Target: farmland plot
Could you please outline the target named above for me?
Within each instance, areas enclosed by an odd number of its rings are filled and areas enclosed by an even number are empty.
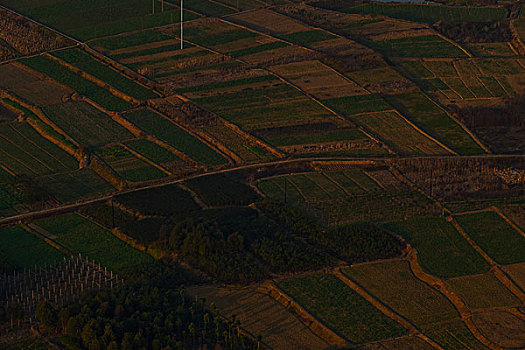
[[[286,191],[286,199],[291,205],[302,209],[311,214],[324,224],[329,225],[342,224],[352,222],[376,220],[392,220],[396,218],[409,217],[426,213],[436,213],[437,207],[419,194],[411,191],[399,182],[393,186],[386,186],[387,190],[383,189],[379,184],[368,175],[359,170],[346,170],[342,172],[309,173],[297,175],[283,176],[260,180],[257,185],[267,196],[279,200],[284,200]]]
[[[126,77],[102,63],[98,61],[92,56],[80,49],[76,48],[74,49],[65,50],[54,52],[52,55],[57,57],[87,73],[109,84],[121,92],[140,100],[145,100],[158,97],[154,92]]]
[[[62,101],[63,97],[71,93],[72,92],[51,82],[16,65],[11,63],[12,64],[4,64],[0,66],[0,86],[14,93],[24,99],[38,106],[44,106],[56,104]]]
[[[487,339],[504,348],[523,348],[525,345],[525,336],[522,331],[525,327],[525,321],[517,316],[506,311],[500,310],[502,311],[489,311],[481,313],[476,313],[472,318],[473,322],[478,329]]]
[[[13,121],[13,120],[17,118],[17,114],[16,114],[11,110],[8,108],[3,106],[0,101],[0,123]]]
[[[131,107],[129,103],[113,95],[108,91],[89,81],[79,76],[72,71],[49,58],[42,56],[37,56],[21,60],[22,63],[30,67],[47,75],[60,83],[70,87],[74,90],[92,100],[103,107],[111,111],[119,112]]]
[[[422,328],[422,332],[441,345],[444,349],[451,350],[487,350],[488,348],[480,342],[471,332],[461,319],[456,318],[440,324],[425,326],[427,327]]]
[[[202,142],[186,132],[170,121],[155,113],[147,109],[141,109],[127,114],[126,113],[125,117],[140,128],[172,146],[197,161],[209,166],[219,165],[227,162],[224,158]]]
[[[158,12],[154,15],[151,14],[152,8],[151,2],[146,2],[138,0],[127,1],[117,0],[112,0],[104,2],[88,3],[81,0],[68,1],[58,0],[47,1],[43,3],[37,0],[2,0],[1,4],[14,9],[38,21],[68,34],[80,40],[86,41],[94,38],[170,24],[179,22],[180,10],[173,5],[165,2],[166,12]],[[190,20],[199,17],[191,12],[184,12],[184,20]],[[160,9],[160,2],[155,5]]]
[[[218,174],[200,177],[185,181],[186,185],[192,189],[205,203],[211,206],[240,205],[248,205],[256,201],[259,197],[255,191],[248,185],[240,182],[227,175]]]
[[[461,126],[452,119],[442,110],[426,97],[420,93],[414,91],[414,93],[395,95],[397,96],[389,96],[388,101],[393,105],[422,129],[456,151],[462,154],[479,154],[484,152],[479,145],[473,140],[471,136],[464,131]]]
[[[489,255],[497,262],[501,264],[511,264],[525,262],[525,237],[523,236],[511,226],[502,219],[497,213],[490,212],[481,213],[457,216],[456,218],[460,225],[475,242]]]
[[[71,101],[46,107],[44,111],[49,119],[55,123],[74,139],[85,146],[100,146],[108,143],[123,141],[134,137],[129,131],[111,119],[111,117],[99,111],[87,103],[83,102]]]
[[[31,126],[25,123],[9,123],[0,125],[0,163],[18,175],[25,175],[34,176],[50,174],[58,172],[66,172],[71,171],[77,168],[78,164],[74,158],[58,147],[49,141],[40,136]]]
[[[354,281],[395,311],[419,327],[442,322],[451,319],[458,318],[458,314],[454,307],[446,297],[415,277],[412,272],[408,262],[399,260],[395,261],[372,263],[359,264],[343,270],[344,274]]]
[[[525,263],[517,263],[519,264],[514,264],[503,266],[502,269],[508,274],[509,274],[513,281],[517,283],[522,289],[525,289]]]
[[[52,234],[56,236],[55,241],[74,253],[79,253],[88,258],[93,259],[99,264],[117,272],[127,268],[140,265],[149,262],[153,260],[150,256],[133,248],[117,238],[109,231],[76,214],[69,214],[37,221],[36,220],[35,224]]]
[[[371,3],[365,5],[357,6],[348,8],[345,12],[349,13],[382,15],[406,20],[431,24],[439,21],[460,22],[490,22],[504,19],[508,12],[503,8],[481,7],[465,7],[420,4],[378,3]]]
[[[436,35],[425,35],[423,36],[416,36],[408,38],[403,38],[379,41],[367,42],[367,45],[389,57],[429,57],[446,58],[467,57],[467,55],[461,50],[449,42]]]
[[[421,266],[425,271],[438,277],[446,278],[483,273],[488,271],[490,267],[488,263],[477,253],[452,225],[443,218],[439,217],[427,217],[425,218],[415,218],[384,225],[385,228],[403,237],[418,250],[418,260]]]
[[[279,286],[302,306],[329,327],[350,341],[356,343],[364,343],[404,335],[407,331],[394,321],[384,315],[333,275],[323,274],[297,278],[279,282]]]
[[[132,149],[154,162],[173,173],[182,173],[193,170],[194,168],[179,157],[168,150],[148,140],[139,139],[126,142],[125,144]]]
[[[512,307],[520,305],[520,300],[513,295],[492,273],[485,273],[487,274],[460,277],[447,280],[446,282],[451,288],[463,301],[466,305],[472,309],[480,309],[498,307]]]
[[[17,270],[38,268],[51,265],[62,261],[65,256],[64,254],[19,226],[5,227],[0,229],[0,257],[4,268]]]
[[[381,113],[354,115],[351,119],[363,126],[369,131],[376,135],[382,140],[387,143],[394,152],[401,154],[448,154],[449,152],[432,140],[415,129],[395,112],[385,112]]]
[[[138,158],[121,146],[109,146],[97,151],[97,154],[121,177],[126,180],[134,182],[139,182],[157,179],[167,176],[166,174],[157,168]]]
[[[286,308],[270,297],[259,293],[251,287],[241,289],[225,288],[210,286],[197,286],[187,288],[189,294],[204,298],[213,303],[228,317],[235,315],[241,321],[242,327],[252,334],[262,334],[263,342],[275,348],[295,350],[308,350],[325,349],[329,344],[314,334],[290,312]]]

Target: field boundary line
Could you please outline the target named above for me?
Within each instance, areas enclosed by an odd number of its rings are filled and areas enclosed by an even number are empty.
[[[422,93],[440,109],[451,119],[463,129],[473,140],[476,143],[487,153],[492,155],[492,153],[478,138],[471,130],[458,119],[454,116],[447,110],[432,98],[425,92],[421,90]]]
[[[408,330],[408,335],[415,335],[421,333],[419,329],[407,319],[395,311],[356,282],[354,281],[343,272],[341,266],[332,271],[335,276],[351,289],[371,304],[385,315],[398,323]],[[443,348],[429,338],[423,335],[426,341],[436,349],[443,350]]]
[[[486,338],[478,329],[472,321],[472,312],[464,302],[440,279],[425,272],[419,264],[417,257],[417,251],[414,247],[409,249],[408,258],[410,268],[415,277],[443,295],[454,307],[458,313],[460,318],[464,323],[473,335],[479,341],[484,345],[493,350],[503,350],[503,348]]]
[[[464,48],[458,43],[453,40],[434,30],[429,26],[430,29],[434,31],[437,36],[444,40],[448,42],[460,50],[468,56],[468,58],[473,58],[474,56],[468,51]]]
[[[174,174],[161,166],[145,156],[128,146],[123,143],[118,143],[114,145],[117,145],[123,148],[129,152],[134,156],[139,159],[149,164],[169,176],[173,175]]]
[[[348,341],[336,332],[331,329],[309,312],[302,306],[291,296],[286,294],[275,282],[271,281],[260,287],[261,293],[268,295],[286,308],[292,311],[302,323],[315,334],[328,343],[334,345],[341,347],[345,347],[353,344]]]
[[[207,209],[210,208],[197,194],[195,191],[188,186],[186,185],[184,181],[183,181],[179,183],[178,182],[178,186],[190,194],[195,202],[203,209]]]
[[[261,140],[255,136],[243,130],[235,124],[223,119],[219,116],[224,125],[231,129],[239,135],[247,140],[252,142],[261,147],[265,149],[276,157],[282,158],[286,156],[276,148]]]
[[[113,95],[135,106],[140,105],[141,101],[119,90],[114,87],[108,82],[106,82],[88,73],[65,61],[53,55],[48,53],[41,54],[42,55],[56,62],[60,65],[66,68],[72,72],[93,83],[103,89],[109,92]],[[120,75],[122,74],[120,72],[114,71]],[[108,68],[113,70],[112,68],[105,66]]]
[[[68,256],[71,257],[75,255],[68,249],[54,240],[47,237],[42,234],[41,233],[25,224],[21,224],[21,227],[26,231],[33,235],[42,240],[47,244]]]
[[[524,237],[525,237],[525,232],[509,218],[504,214],[502,210],[495,206],[494,206],[490,208],[490,209],[501,217],[505,222],[511,226],[520,234]]]
[[[414,123],[405,116],[399,111],[395,109],[395,113],[406,122],[415,129],[415,130],[426,138],[432,141],[449,153],[456,155],[458,155],[458,153],[447,146],[420,128]]]
[[[326,172],[322,171],[321,173],[326,179],[332,183],[344,193],[347,197],[351,197],[351,194],[347,192],[347,190],[341,185],[329,176]]]
[[[502,267],[498,265],[493,269],[493,273],[496,278],[513,294],[520,300],[523,305],[525,302],[525,294],[522,290],[513,279],[514,278],[510,277],[506,271],[504,271]]]
[[[494,268],[494,267],[498,266],[498,263],[493,260],[471,237],[468,234],[460,225],[454,217],[455,216],[450,216],[448,220],[453,225],[456,230],[478,253],[479,254]]]

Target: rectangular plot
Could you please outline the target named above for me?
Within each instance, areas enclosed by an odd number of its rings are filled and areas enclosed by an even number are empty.
[[[345,176],[349,178],[356,183],[365,190],[369,192],[373,192],[380,191],[381,187],[372,179],[362,171],[355,169],[345,170],[343,172]]]
[[[322,173],[310,173],[305,175],[311,180],[317,184],[320,188],[330,196],[330,198],[337,198],[346,197],[345,193],[333,182]]]
[[[412,245],[418,250],[418,260],[420,264],[425,271],[438,277],[444,278],[484,273],[488,271],[490,266],[459,233],[453,226],[443,218],[439,217],[427,217],[425,218],[416,218],[384,225],[385,228],[402,236]]]
[[[333,275],[325,274],[307,276],[279,282],[279,286],[307,310],[320,319],[326,325],[353,343],[364,343],[403,335],[408,332],[394,321],[388,318],[373,306]]]
[[[453,90],[460,95],[463,99],[474,98],[475,98],[475,96],[468,88],[464,83],[459,77],[452,77],[448,78],[443,78],[442,80]]]
[[[395,152],[402,154],[444,154],[448,153],[439,145],[415,129],[396,113],[385,113],[357,115],[353,119],[357,122],[376,135],[382,140],[386,142]]]
[[[100,146],[112,142],[118,142],[135,137],[122,126],[111,119],[111,117],[101,112],[85,102],[71,101],[43,108],[46,115],[70,136],[80,143],[86,146]]]
[[[515,296],[491,273],[485,273],[487,274],[460,277],[447,280],[446,282],[454,292],[457,295],[472,309],[480,309],[496,307],[512,307],[520,304],[520,300]]]
[[[445,349],[448,350],[488,350],[488,348],[478,341],[476,337],[472,334],[462,320],[454,319],[441,324],[431,325],[422,329],[423,333],[425,334],[435,341]]]
[[[57,57],[87,73],[109,84],[118,90],[135,98],[141,100],[145,100],[158,97],[158,95],[152,91],[128,78],[104,64],[100,62],[83,50],[76,48],[75,49],[56,51],[52,55]]]
[[[411,75],[415,78],[432,78],[439,75],[434,73],[425,66],[421,60],[409,61],[398,61],[397,65],[399,65]]]
[[[334,181],[339,185],[349,194],[353,195],[357,195],[366,193],[366,191],[355,182],[345,175],[341,170],[337,172],[331,172],[324,174],[328,177]]]
[[[414,93],[402,94],[388,97],[388,101],[396,107],[422,129],[442,142],[458,152],[464,154],[475,154],[484,153],[480,147],[465,130],[423,94],[416,92]]]
[[[489,255],[497,262],[501,264],[509,264],[525,262],[525,237],[523,236],[500,217],[497,213],[491,212],[480,213],[457,216],[456,218],[460,225],[475,242]]]
[[[288,177],[289,181],[296,185],[299,189],[301,193],[305,196],[307,201],[317,201],[326,199],[330,199],[329,194],[322,189],[316,182],[311,179],[308,175],[301,174],[299,175],[293,175]]]
[[[452,61],[437,61],[433,60],[431,61],[423,61],[423,65],[431,71],[433,72],[435,76],[440,77],[453,77],[457,76],[457,73],[453,65]]]
[[[474,94],[476,98],[488,98],[492,97],[492,95],[489,90],[485,87],[481,80],[475,76],[471,76],[473,77],[464,77],[462,78],[465,83],[473,93]]]
[[[142,109],[126,114],[125,117],[140,128],[166,142],[197,161],[207,165],[216,165],[226,163],[225,159],[206,145],[177,126],[161,116],[147,109]]]
[[[494,97],[507,97],[507,95],[505,91],[499,83],[494,77],[479,77],[479,78],[483,84],[490,92]]]
[[[285,188],[286,190],[286,200],[292,203],[298,203],[304,201],[305,199],[302,195],[292,183],[288,180],[288,176],[282,176],[269,179],[262,180],[258,182],[258,186],[264,194],[268,196],[273,199],[280,200],[284,202],[285,198]]]
[[[51,265],[60,262],[65,256],[64,254],[19,226],[0,228],[0,256],[8,269],[17,269],[17,270],[38,268]]]
[[[380,111],[392,109],[392,106],[387,103],[383,98],[375,94],[368,95],[364,95],[343,97],[339,98],[327,99],[321,101],[341,115],[343,116],[347,116],[360,113]]]
[[[98,151],[97,154],[116,172],[124,179],[129,181],[138,182],[151,180],[161,178],[166,176],[166,174],[153,166],[136,157],[127,150],[120,146],[110,146]]]
[[[441,294],[414,276],[407,261],[393,261],[389,262],[384,262],[359,264],[350,268],[346,268],[342,271],[349,277],[399,314],[405,317],[417,326],[421,326],[435,323],[458,317],[459,316],[452,303]]]
[[[126,145],[144,156],[149,159],[167,169],[173,172],[179,172],[192,169],[194,168],[188,164],[176,155],[156,144],[150,141],[141,139],[127,142],[126,141]]]
[[[121,270],[153,261],[153,258],[146,253],[136,250],[116,237],[111,232],[92,222],[76,214],[67,214],[60,216],[36,221],[35,224],[52,234],[57,236],[56,241],[74,253],[81,253],[83,256],[94,260],[101,265],[117,272]]]

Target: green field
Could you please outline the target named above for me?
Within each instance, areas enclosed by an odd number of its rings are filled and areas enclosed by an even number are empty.
[[[134,137],[128,130],[114,121],[107,115],[85,102],[71,101],[46,107],[44,111],[49,119],[55,123],[70,136],[82,145],[95,147],[104,145],[113,142],[120,142]]]
[[[37,0],[1,0],[0,4],[14,9],[38,21],[68,34],[80,40],[85,40],[131,31],[165,25],[179,22],[180,10],[169,3],[165,3],[165,12],[161,13],[160,2],[156,2],[156,13],[152,16],[152,2],[137,0],[95,0],[91,1],[75,0],[48,0],[44,2]],[[189,20],[197,18],[196,14],[189,12],[184,12],[184,19]]]
[[[382,111],[392,109],[392,106],[387,103],[383,98],[375,94],[368,95],[363,95],[344,97],[322,100],[325,104],[334,110],[339,114],[343,116],[348,116],[360,113]]]
[[[85,257],[92,259],[103,266],[118,272],[126,268],[143,264],[154,260],[150,256],[133,248],[113,235],[111,232],[76,214],[69,214],[41,220],[34,223],[52,234],[57,236],[56,241],[74,253],[80,253]]]
[[[353,343],[363,343],[401,336],[407,333],[405,329],[382,313],[333,275],[323,274],[325,275],[312,275],[279,282],[279,287],[294,298],[298,303],[332,329]]]
[[[130,96],[140,100],[146,100],[159,97],[157,94],[143,86],[126,77],[102,63],[98,61],[92,56],[80,49],[76,48],[75,49],[63,50],[54,52],[53,55],[91,75],[109,84],[116,89]]]
[[[8,123],[4,124],[0,124],[0,155],[1,163],[15,173],[19,175],[27,175],[31,176],[51,174],[57,172],[66,172],[78,168],[78,163],[74,158],[54,144],[41,136],[29,125],[25,123]]]
[[[185,181],[186,185],[192,189],[207,205],[212,206],[239,205],[248,205],[256,201],[259,197],[255,191],[251,187],[246,184],[242,183],[227,175],[213,175],[209,176],[204,176]]]
[[[113,95],[108,91],[89,81],[81,77],[52,59],[41,56],[36,56],[26,59],[22,59],[21,62],[26,65],[49,76],[59,82],[69,87],[111,111],[120,112],[132,106],[129,103]]]
[[[60,262],[65,256],[64,254],[19,226],[0,228],[0,264],[0,268],[4,268],[8,270],[13,269],[33,269],[51,265]]]
[[[315,29],[311,30],[291,33],[290,34],[280,35],[280,39],[291,42],[295,44],[305,45],[313,43],[320,41],[328,40],[337,38],[335,35],[319,29]]]
[[[139,182],[157,179],[167,176],[166,174],[157,168],[140,159],[124,148],[120,146],[110,146],[98,151],[97,154],[123,179],[134,182]]]
[[[442,346],[445,350],[488,350],[488,348],[481,343],[477,339],[470,331],[464,323],[464,322],[459,319],[453,319],[440,324],[430,325],[422,329],[423,333],[425,334]]]
[[[378,41],[367,41],[366,44],[375,50],[380,52],[386,56],[393,57],[429,57],[446,58],[467,57],[467,55],[461,50],[449,42],[436,35],[430,35],[428,36],[423,36],[397,39]]]
[[[171,171],[176,172],[182,172],[193,168],[186,163],[176,155],[164,148],[148,140],[139,139],[126,142],[126,145],[137,152],[154,162]]]
[[[488,263],[477,253],[452,225],[443,218],[439,217],[428,217],[424,218],[416,218],[384,225],[385,228],[405,238],[418,252],[418,260],[421,266],[425,271],[438,277],[446,278],[460,276],[484,273],[488,271],[490,267]]]
[[[215,1],[199,0],[188,0],[184,2],[184,7],[186,8],[208,16],[216,16],[216,17],[225,15],[235,13],[235,10],[225,6],[221,5],[220,2]]]
[[[459,125],[429,99],[419,92],[413,92],[388,97],[388,101],[392,104],[422,129],[442,142],[454,150],[461,154],[480,154],[484,152],[477,143]]]
[[[457,22],[489,22],[506,19],[507,10],[503,8],[480,7],[466,6],[449,6],[418,4],[401,4],[397,3],[393,4],[385,3],[370,3],[365,5],[353,7],[344,11],[348,13],[369,14],[385,15],[386,16],[418,22],[424,22],[430,24],[440,21]]]
[[[154,42],[159,42],[169,40],[174,38],[170,36],[153,29],[147,30],[118,36],[101,39],[90,42],[90,45],[97,48],[105,50],[117,50],[146,44],[150,44]]]
[[[40,177],[37,181],[40,185],[44,187],[56,198],[63,203],[72,202],[82,199],[95,197],[99,195],[106,194],[113,190],[112,186],[91,169],[85,168],[66,173],[61,173],[48,175]]]
[[[490,256],[497,262],[501,264],[509,264],[525,262],[525,238],[517,231],[500,217],[497,213],[490,212],[481,213],[457,216],[456,218],[459,224],[476,243]]]
[[[203,143],[163,117],[147,109],[142,109],[126,114],[125,118],[129,120],[140,128],[162,140],[184,153],[195,160],[206,165],[214,166],[222,164],[226,162],[224,158]]]

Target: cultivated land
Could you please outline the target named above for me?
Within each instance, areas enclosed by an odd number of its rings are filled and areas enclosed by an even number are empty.
[[[40,331],[39,337],[65,348],[92,349],[146,348],[299,349],[357,348],[362,349],[515,349],[524,347],[523,317],[525,281],[525,148],[524,144],[525,18],[520,3],[472,4],[443,1],[435,4],[354,2],[315,0],[304,3],[245,0],[185,0],[183,41],[181,46],[179,3],[170,1],[0,0],[0,317],[0,349],[25,347],[31,327]]]

